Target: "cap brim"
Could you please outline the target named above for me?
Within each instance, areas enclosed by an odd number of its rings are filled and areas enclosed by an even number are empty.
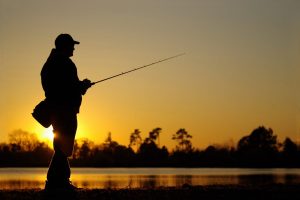
[[[79,44],[81,43],[77,41],[73,41],[74,44]]]

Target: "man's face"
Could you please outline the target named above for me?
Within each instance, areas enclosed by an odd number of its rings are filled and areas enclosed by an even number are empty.
[[[74,45],[75,44],[69,44],[71,45],[67,45],[65,49],[65,52],[68,57],[72,57],[73,55],[73,51],[75,50]]]

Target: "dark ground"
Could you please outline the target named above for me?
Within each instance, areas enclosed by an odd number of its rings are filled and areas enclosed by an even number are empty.
[[[0,200],[13,199],[23,199],[27,200],[36,199],[56,199],[54,200],[63,199],[75,199],[92,200],[96,199],[107,200],[151,200],[184,200],[193,199],[202,200],[206,199],[211,200],[261,200],[280,200],[284,199],[289,200],[300,200],[300,185],[273,184],[271,185],[261,185],[257,186],[253,185],[249,186],[245,185],[224,185],[202,186],[193,186],[185,185],[179,188],[171,187],[166,187],[146,189],[142,188],[136,189],[84,189],[80,190],[74,194],[69,194],[65,192],[47,193],[43,190],[39,189],[11,190],[0,190]]]

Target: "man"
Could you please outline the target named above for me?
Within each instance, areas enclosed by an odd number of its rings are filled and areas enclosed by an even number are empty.
[[[55,189],[60,189],[73,190],[77,188],[71,184],[69,180],[71,174],[68,159],[72,154],[77,125],[77,114],[79,111],[82,99],[82,95],[84,95],[89,87],[91,87],[91,81],[87,79],[80,81],[77,74],[77,70],[75,65],[70,58],[73,54],[75,44],[79,44],[79,42],[74,40],[69,34],[59,34],[55,40],[55,49],[52,50],[47,60],[42,69],[41,74],[42,85],[45,93],[47,103],[51,111],[51,123],[53,127],[54,137],[53,145],[54,147],[54,153],[48,170],[45,188],[46,190]]]

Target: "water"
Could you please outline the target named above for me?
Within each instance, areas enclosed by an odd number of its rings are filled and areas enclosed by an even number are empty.
[[[164,186],[175,186],[179,187],[184,184],[195,185],[209,185],[220,184],[224,185],[247,184],[268,184],[272,183],[293,184],[300,184],[300,169],[271,169],[230,168],[72,168],[72,174],[71,179],[73,184],[79,187],[88,188],[150,188]],[[0,168],[0,189],[16,189],[39,188],[44,188],[47,170],[47,168]]]

